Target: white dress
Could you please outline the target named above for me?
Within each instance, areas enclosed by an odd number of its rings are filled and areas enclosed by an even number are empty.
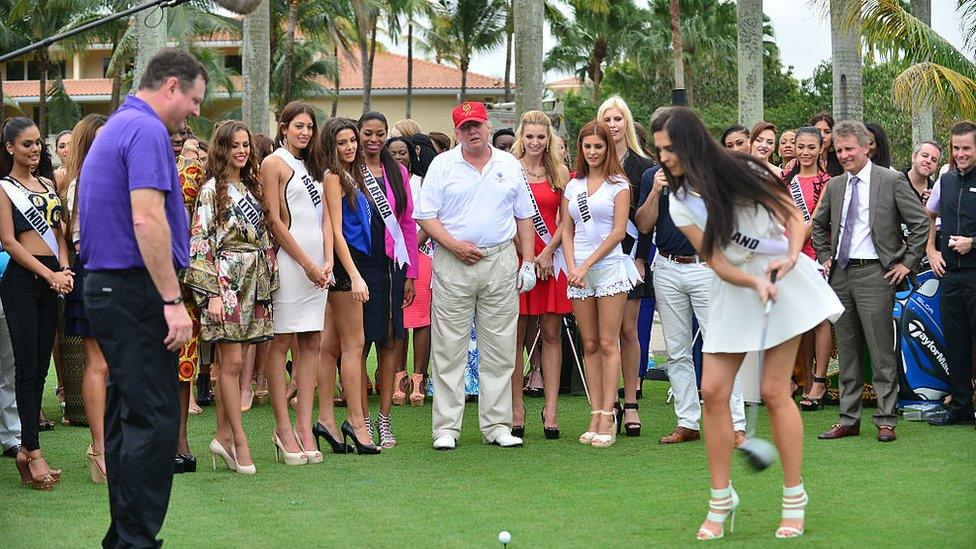
[[[776,282],[777,298],[772,307],[765,344],[768,349],[810,330],[826,319],[835,322],[844,311],[844,307],[821,274],[819,264],[801,252],[794,268],[784,277]],[[704,335],[703,351],[711,353],[741,353],[759,350],[764,307],[754,289],[731,284],[716,276],[711,284],[708,330]],[[737,206],[735,212],[735,228],[741,235],[770,242],[787,242],[784,227],[761,206],[752,204]],[[704,230],[706,218],[704,203],[697,197],[672,192],[669,211],[677,227],[695,225]],[[769,261],[785,255],[769,255],[758,253],[733,241],[722,251],[731,264],[748,273],[763,277]]]
[[[277,257],[279,270],[280,288],[272,294],[274,334],[281,334],[319,331],[323,329],[327,291],[315,287],[305,274],[304,270],[283,248],[279,248]],[[284,148],[279,148],[273,153],[283,160],[293,172],[285,187],[285,201],[290,217],[289,232],[296,242],[317,266],[325,263],[322,225],[324,202],[322,182],[310,177],[303,161],[296,158]]]

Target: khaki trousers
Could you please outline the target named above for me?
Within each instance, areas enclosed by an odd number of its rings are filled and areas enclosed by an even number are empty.
[[[459,439],[465,403],[464,376],[471,326],[474,319],[477,334],[479,383],[479,424],[485,442],[493,441],[502,434],[510,433],[512,417],[511,382],[515,361],[516,330],[519,304],[516,282],[518,261],[514,245],[509,242],[482,249],[487,255],[473,265],[466,265],[442,247],[435,247],[433,262],[431,314],[431,367],[430,378],[434,388],[432,427],[434,439],[447,434]]]

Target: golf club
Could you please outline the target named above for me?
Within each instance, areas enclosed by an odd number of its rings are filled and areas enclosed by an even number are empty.
[[[753,470],[760,471],[764,470],[774,463],[778,456],[776,448],[768,441],[755,437],[759,406],[759,402],[752,402],[748,404],[747,419],[747,440],[738,449],[745,457],[746,462]],[[772,299],[768,299],[765,305],[758,357],[759,379],[762,380],[762,373],[768,327],[773,301]],[[776,281],[777,273],[774,269],[769,278],[774,285]]]

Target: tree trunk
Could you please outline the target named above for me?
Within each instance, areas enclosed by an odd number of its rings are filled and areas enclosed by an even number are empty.
[[[334,95],[331,107],[331,117],[336,118],[339,99],[340,87],[340,63],[338,46],[334,44],[334,48],[333,52],[336,63],[336,74],[334,86]]]
[[[413,86],[413,25],[412,16],[411,14],[408,23],[407,48],[407,85],[405,111],[405,118],[411,119]]]
[[[6,120],[6,99],[3,90],[3,83],[4,79],[0,77],[0,121]]]
[[[299,0],[290,0],[289,5],[284,50],[283,54],[282,93],[281,104],[277,106],[278,113],[292,100],[293,60],[295,35],[297,24],[297,12]]]
[[[684,53],[682,35],[680,23],[681,19],[679,0],[670,0],[669,5],[670,25],[672,37],[672,53],[674,69],[674,91],[672,97],[674,104],[683,104],[682,97],[685,86]]]
[[[127,63],[121,59],[114,59],[118,52],[118,46],[124,32],[123,30],[117,30],[113,35],[112,50],[112,59],[116,60],[112,74],[112,86],[110,102],[110,111],[114,112],[119,106],[121,99],[121,93],[122,77]]]
[[[269,118],[270,107],[269,103],[270,57],[270,0],[263,0],[255,11],[243,17],[242,72],[243,81],[242,104],[242,118],[253,134],[260,133],[270,137]],[[280,105],[276,107],[279,111],[285,105]],[[289,77],[285,82],[291,82]]]
[[[749,128],[764,118],[763,103],[764,98],[763,65],[763,47],[762,43],[763,27],[763,0],[737,0],[736,9],[738,44],[738,91],[739,123]]]
[[[41,48],[36,55],[36,59],[39,65],[39,89],[38,118],[37,122],[41,138],[46,140],[47,136],[46,130],[47,128],[46,111],[47,93],[47,83],[49,67],[49,53],[47,48]]]
[[[862,65],[860,32],[856,29],[847,25],[848,13],[846,0],[830,0],[831,38],[833,86],[833,112],[836,120],[861,120],[863,116]]]
[[[467,73],[468,71],[470,60],[466,57],[462,57],[460,62],[461,76],[460,102],[464,102],[466,99]]]
[[[544,0],[521,0],[514,3],[513,21],[514,25],[515,67],[515,79],[517,86],[515,93],[515,110],[517,118],[529,110],[541,110],[544,93],[543,47],[544,9]]]
[[[136,47],[135,66],[133,72],[132,93],[138,92],[141,78],[149,61],[159,49],[165,47],[167,42],[167,10],[163,9],[150,18],[155,25],[151,26],[146,25],[146,16],[133,16],[135,20]]]
[[[933,109],[931,100],[927,99],[919,105],[914,106],[912,116],[912,135],[913,145],[917,144],[923,141],[932,140],[934,135]],[[911,14],[927,25],[931,26],[931,0],[911,0]]]
[[[506,35],[506,55],[504,81],[504,102],[511,102],[511,73],[513,57],[514,19],[514,0],[509,0],[505,25]]]
[[[371,110],[371,98],[373,67],[377,45],[376,34],[377,36],[378,16],[374,14],[372,18],[371,27],[369,48],[369,55],[363,68],[364,112]]]
[[[607,38],[599,36],[595,38],[591,54],[589,71],[593,85],[593,104],[600,104],[600,90],[602,79],[602,64],[606,57],[607,53]]]

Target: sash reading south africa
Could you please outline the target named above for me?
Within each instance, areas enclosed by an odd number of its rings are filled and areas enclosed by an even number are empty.
[[[530,199],[533,207],[533,215],[532,219],[533,225],[538,237],[546,247],[552,242],[552,235],[547,226],[541,214],[539,207],[523,170],[522,175]],[[553,265],[555,276],[559,277],[559,272],[568,273],[568,269],[561,248],[557,248],[553,254]]]
[[[386,228],[394,240],[394,259],[401,268],[410,263],[403,233],[392,207],[379,183],[367,167],[363,165],[363,172],[366,188],[379,212]]]
[[[46,221],[41,213],[31,202],[24,190],[9,177],[0,179],[0,184],[16,209],[21,213],[31,226],[40,236],[56,257],[60,257],[60,249],[53,231]]]
[[[228,193],[231,199],[238,208],[248,222],[253,227],[256,232],[260,233],[259,227],[264,214],[261,209],[255,206],[254,202],[252,201],[250,193],[246,196],[233,184],[228,184]]]

